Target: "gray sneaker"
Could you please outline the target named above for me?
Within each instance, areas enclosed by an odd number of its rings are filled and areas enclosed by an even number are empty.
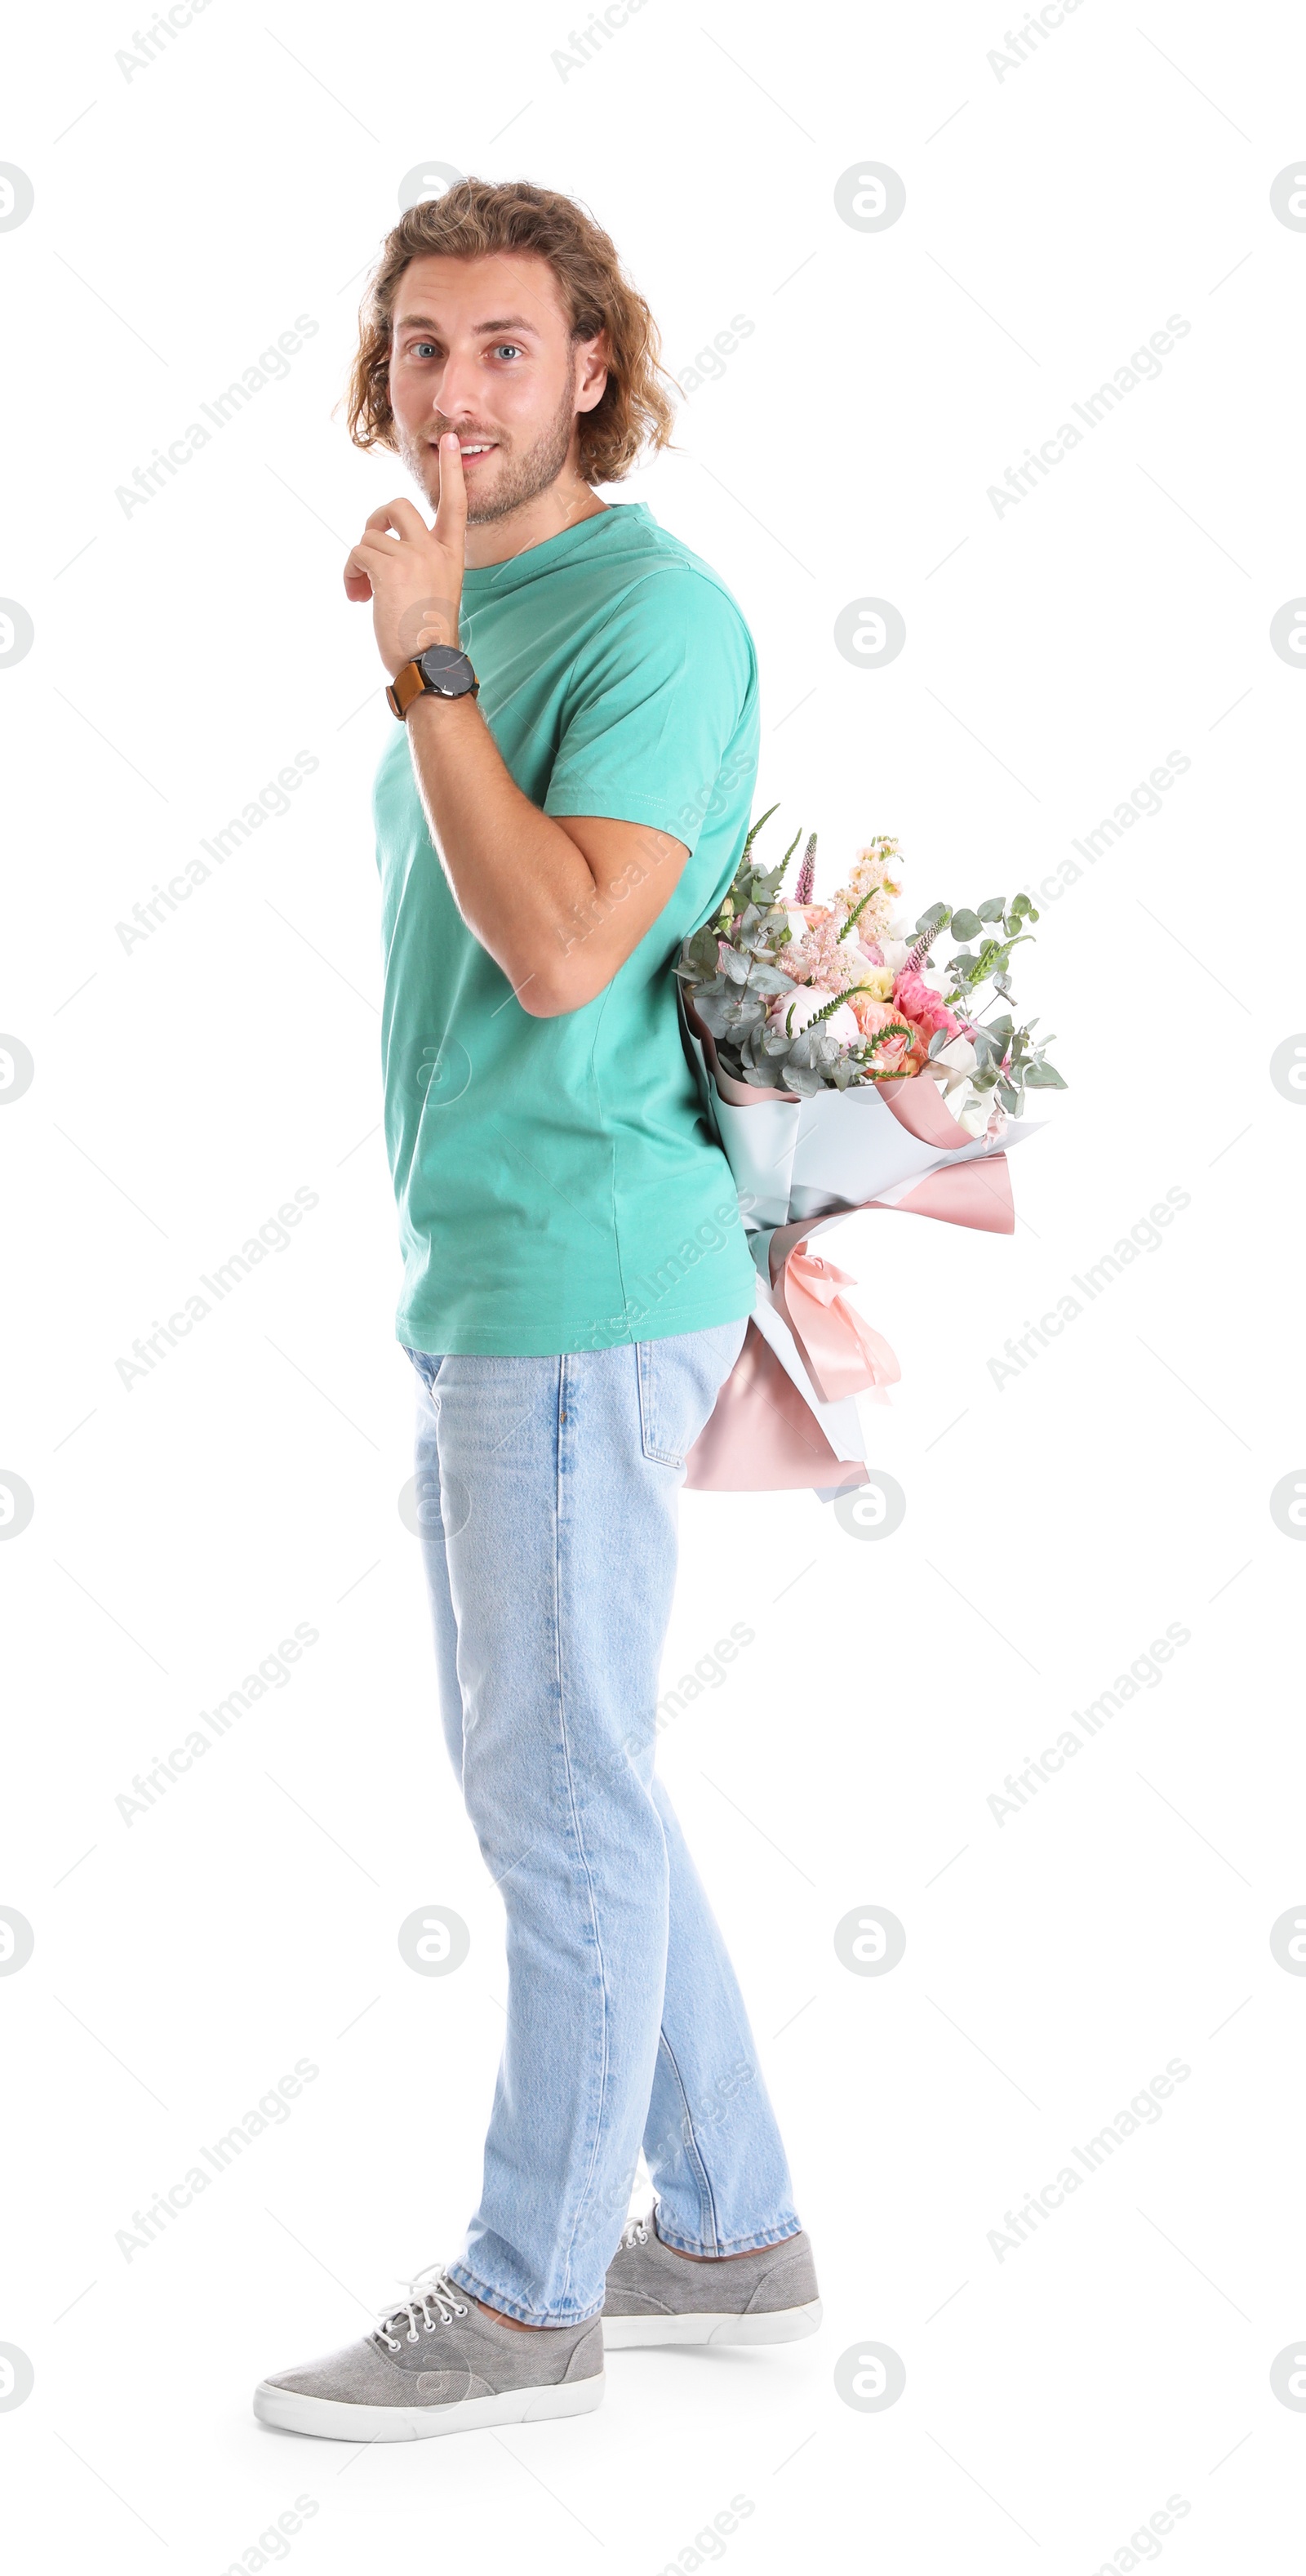
[[[629,2223],[607,2273],[602,2329],[606,2349],[668,2344],[729,2345],[789,2342],[816,2332],[822,2315],[810,2242],[804,2232],[746,2255],[719,2261],[688,2260],[662,2244],[652,2215]]]
[[[408,2284],[408,2296],[364,2339],[325,2358],[263,2381],[254,2392],[256,2418],[279,2429],[354,2442],[413,2440],[460,2430],[583,2413],[598,2407],[604,2392],[603,2335],[598,2317],[572,2327],[517,2330],[489,2315],[433,2265]]]

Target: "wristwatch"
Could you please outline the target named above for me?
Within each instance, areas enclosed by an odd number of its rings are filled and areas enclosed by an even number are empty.
[[[421,656],[404,663],[384,693],[395,717],[404,720],[412,703],[421,694],[434,694],[447,698],[479,694],[479,684],[469,657],[457,648],[438,644],[427,648]]]

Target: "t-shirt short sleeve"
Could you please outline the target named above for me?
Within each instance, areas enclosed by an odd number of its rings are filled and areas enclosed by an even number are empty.
[[[709,579],[688,566],[669,565],[652,570],[626,593],[581,654],[569,677],[560,738],[545,799],[545,810],[554,816],[591,815],[652,825],[683,841],[692,854],[724,767],[755,728],[757,685],[753,647],[746,625],[730,598]]]

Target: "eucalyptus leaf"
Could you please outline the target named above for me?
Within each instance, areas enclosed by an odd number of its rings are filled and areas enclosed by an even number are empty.
[[[696,1009],[703,1024],[714,1037],[721,1039],[727,1032],[726,1005],[720,997],[699,994],[696,998]]]
[[[962,909],[952,913],[951,926],[954,937],[968,941],[978,936],[981,929],[982,917],[969,909]]]
[[[1025,1076],[1026,1085],[1033,1088],[1068,1088],[1064,1078],[1048,1063],[1036,1060],[1028,1066]]]
[[[697,1008],[704,1023],[714,1036],[739,1036],[760,1021],[763,1015],[763,1005],[759,1002],[735,1001],[724,995],[698,998]]]

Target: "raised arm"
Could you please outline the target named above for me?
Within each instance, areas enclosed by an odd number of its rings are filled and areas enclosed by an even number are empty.
[[[472,696],[446,700],[423,693],[407,715],[413,763],[431,836],[460,911],[473,935],[502,968],[523,1008],[540,1018],[574,1011],[602,992],[665,907],[689,854],[685,843],[649,825],[589,816],[549,817],[518,789]],[[402,498],[375,511],[345,567],[346,594],[354,601],[372,600],[377,647],[390,676],[431,643],[457,643],[466,507],[459,441],[452,433],[440,441],[441,497],[433,528]]]

